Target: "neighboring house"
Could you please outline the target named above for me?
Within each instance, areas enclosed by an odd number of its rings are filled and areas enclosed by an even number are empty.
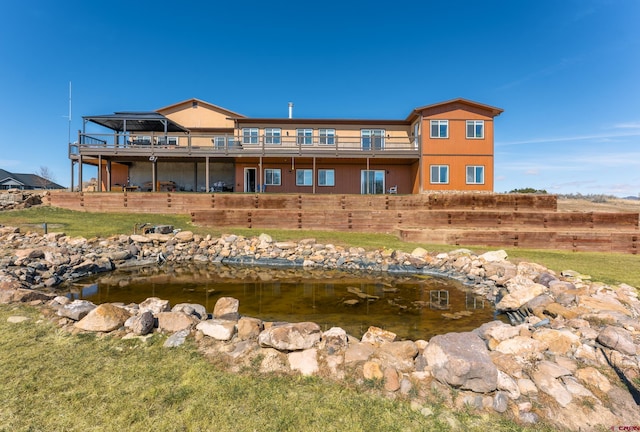
[[[22,174],[12,173],[2,169],[0,169],[0,190],[17,189],[25,190],[44,189],[65,189],[64,187],[40,176],[33,174]]]
[[[80,179],[84,163],[98,167],[98,186],[103,190],[122,188],[134,190],[167,190],[347,194],[417,193],[442,190],[475,191],[492,191],[494,186],[494,118],[502,113],[502,109],[463,99],[457,99],[416,108],[403,120],[301,119],[293,117],[290,103],[288,118],[251,118],[197,99],[191,99],[150,112],[118,112],[110,115],[86,116],[77,143],[69,144],[72,177],[76,163]]]

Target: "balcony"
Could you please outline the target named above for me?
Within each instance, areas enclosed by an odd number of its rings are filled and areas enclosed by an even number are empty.
[[[378,157],[393,158],[417,158],[419,154],[419,139],[404,137],[377,136],[373,137],[347,136],[310,137],[268,136],[262,135],[244,136],[217,134],[201,134],[175,133],[168,135],[153,133],[149,134],[113,133],[107,134],[79,133],[77,142],[69,145],[69,157],[76,160],[79,156],[96,157],[100,156],[120,159],[156,156],[173,158],[228,157],[319,157],[348,158]]]

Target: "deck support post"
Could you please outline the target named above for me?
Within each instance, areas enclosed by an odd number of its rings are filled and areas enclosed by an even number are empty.
[[[210,191],[210,173],[209,160],[209,156],[205,156],[205,191],[208,192]]]
[[[83,188],[83,163],[83,159],[82,155],[79,155],[78,168],[78,175],[79,191],[82,192]]]
[[[107,174],[106,190],[107,192],[111,192],[112,178],[111,173],[112,175],[112,169],[111,160],[107,160],[106,163],[106,176]]]
[[[157,192],[157,159],[152,160],[152,190],[153,192]]]
[[[102,155],[98,155],[98,166],[97,185],[97,190],[98,192],[102,192],[102,182],[103,178],[102,173]]]

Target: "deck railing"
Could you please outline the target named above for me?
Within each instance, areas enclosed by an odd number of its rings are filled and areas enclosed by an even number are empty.
[[[231,156],[242,155],[262,156],[279,155],[318,155],[335,156],[374,155],[419,156],[419,139],[404,137],[376,137],[342,136],[321,137],[273,136],[258,135],[248,137],[220,134],[155,134],[135,135],[131,133],[93,134],[79,133],[77,143],[70,144],[69,154],[133,155],[146,154],[171,154],[176,156],[193,155]]]

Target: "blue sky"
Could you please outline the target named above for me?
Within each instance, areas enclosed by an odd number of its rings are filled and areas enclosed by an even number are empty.
[[[52,171],[58,184],[70,185],[70,163],[67,157],[69,82],[73,85],[72,136],[82,127],[81,116],[132,110],[153,110],[194,97],[252,117],[287,117],[287,103],[293,100],[295,117],[404,119],[413,108],[461,97],[502,108],[506,111],[496,119],[496,193],[529,186],[555,193],[611,194],[621,196],[640,195],[640,0],[437,1],[401,2],[330,0],[319,2],[285,1],[253,2],[169,1],[26,1],[3,4],[0,27],[0,168],[19,173],[34,173],[43,165]]]

